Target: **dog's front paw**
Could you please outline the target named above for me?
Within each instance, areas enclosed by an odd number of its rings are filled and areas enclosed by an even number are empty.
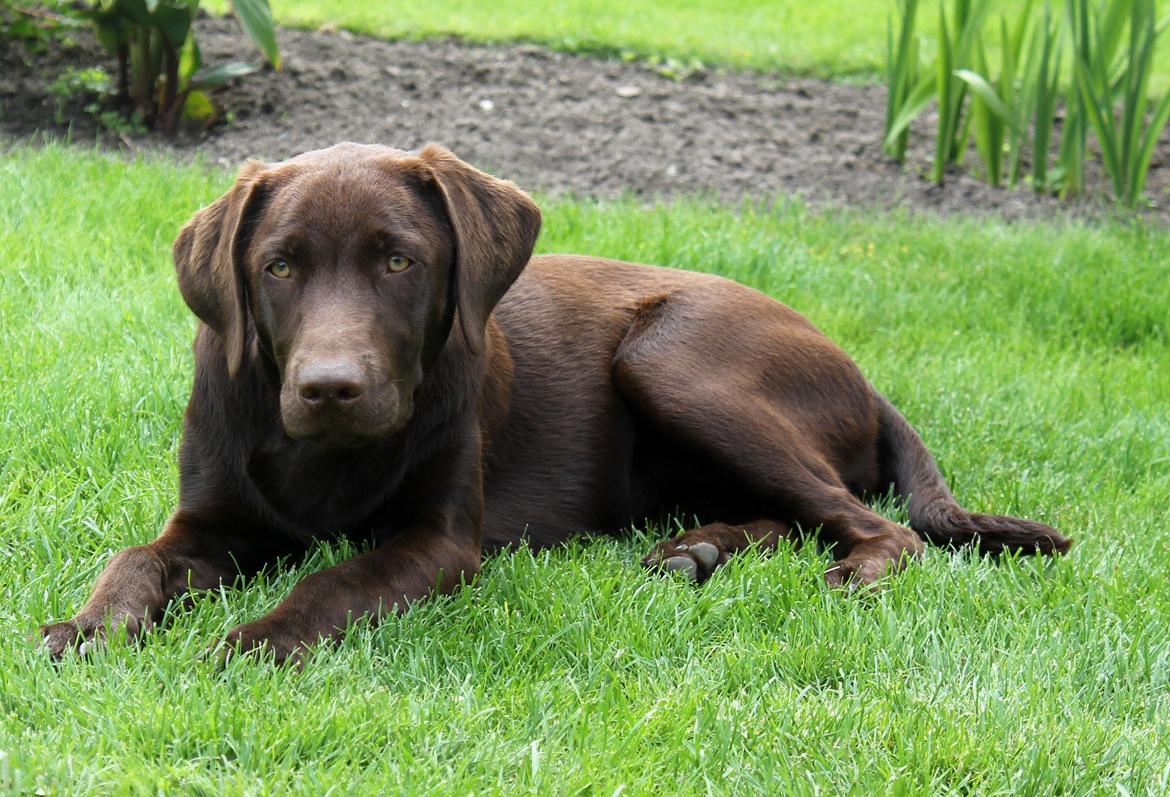
[[[59,660],[74,650],[83,656],[97,645],[103,644],[111,629],[124,631],[128,640],[136,638],[145,626],[144,622],[128,614],[115,618],[111,616],[80,615],[67,621],[41,626],[39,644],[55,660]]]

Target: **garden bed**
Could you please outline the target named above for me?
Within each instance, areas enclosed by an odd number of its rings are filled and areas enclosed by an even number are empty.
[[[1097,213],[1109,207],[1107,200],[1064,203],[1023,190],[991,189],[969,174],[955,172],[941,188],[924,179],[932,145],[928,117],[921,120],[904,169],[881,151],[885,88],[710,69],[671,75],[651,65],[589,58],[528,45],[484,47],[456,40],[382,41],[339,31],[283,30],[279,33],[286,68],[249,76],[216,96],[225,109],[225,120],[205,133],[184,133],[175,138],[101,129],[82,96],[60,102],[48,87],[63,70],[101,64],[112,72],[112,59],[83,31],[71,47],[31,55],[16,47],[0,53],[0,135],[22,139],[45,131],[132,152],[164,151],[184,160],[199,158],[230,167],[249,157],[276,160],[343,140],[377,142],[408,149],[433,141],[444,143],[463,158],[533,190],[603,197],[629,192],[647,198],[709,193],[725,200],[798,194],[813,202],[883,207],[904,206],[948,212],[976,210],[1008,218],[1047,216],[1067,210]],[[252,51],[242,31],[230,20],[204,18],[196,27],[207,63],[235,60]],[[1155,201],[1152,215],[1170,220],[1170,140],[1164,137],[1149,174],[1147,192]],[[1098,163],[1089,167],[1089,184],[1101,193],[1108,189]]]

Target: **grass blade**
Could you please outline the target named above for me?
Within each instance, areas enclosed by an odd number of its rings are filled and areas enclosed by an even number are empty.
[[[897,117],[890,126],[885,143],[886,148],[893,147],[897,137],[903,134],[909,126],[922,112],[929,104],[935,95],[936,81],[933,76],[924,77],[906,99]]]
[[[1080,106],[1095,130],[1102,152],[1103,159],[1117,195],[1121,196],[1124,192],[1117,149],[1117,139],[1108,91],[1101,92],[1100,87],[1095,85],[1090,66],[1078,55],[1076,62],[1076,82],[1081,100]]]
[[[1152,114],[1145,130],[1135,164],[1132,194],[1135,203],[1141,194],[1152,157],[1162,131],[1170,118],[1170,90],[1168,90]]]
[[[940,0],[939,7],[939,46],[940,50],[936,70],[936,89],[939,121],[936,136],[935,157],[930,178],[937,184],[942,184],[946,165],[949,161],[952,148],[951,141],[954,125],[954,120],[951,111],[953,93],[953,53],[945,8]]]
[[[896,50],[893,39],[892,22],[887,25],[887,83],[888,93],[884,145],[886,149],[900,163],[904,161],[908,138],[908,126],[913,116],[894,132],[895,126],[907,105],[907,100],[914,92],[913,88],[917,80],[918,62],[917,38],[914,34],[917,0],[900,0],[898,5],[900,30]],[[920,108],[914,112],[914,117],[920,112]]]

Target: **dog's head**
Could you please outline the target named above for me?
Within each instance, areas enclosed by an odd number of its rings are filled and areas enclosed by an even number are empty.
[[[229,375],[234,378],[244,364],[250,327],[262,356],[270,358],[280,376],[280,412],[287,435],[333,447],[356,446],[386,437],[403,428],[413,413],[413,397],[427,367],[447,343],[456,317],[466,345],[476,355],[483,351],[489,314],[529,260],[540,226],[540,211],[528,197],[511,184],[478,171],[435,144],[412,154],[379,146],[342,144],[274,165],[247,162],[228,193],[195,214],[179,234],[173,251],[181,292],[190,309],[220,337]]]

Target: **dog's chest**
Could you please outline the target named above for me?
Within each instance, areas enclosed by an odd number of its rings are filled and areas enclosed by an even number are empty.
[[[265,446],[254,450],[248,462],[248,478],[270,508],[296,536],[308,538],[327,535],[366,533],[374,515],[383,510],[403,479],[402,466],[392,457],[340,451],[328,452],[307,452],[294,444]]]

